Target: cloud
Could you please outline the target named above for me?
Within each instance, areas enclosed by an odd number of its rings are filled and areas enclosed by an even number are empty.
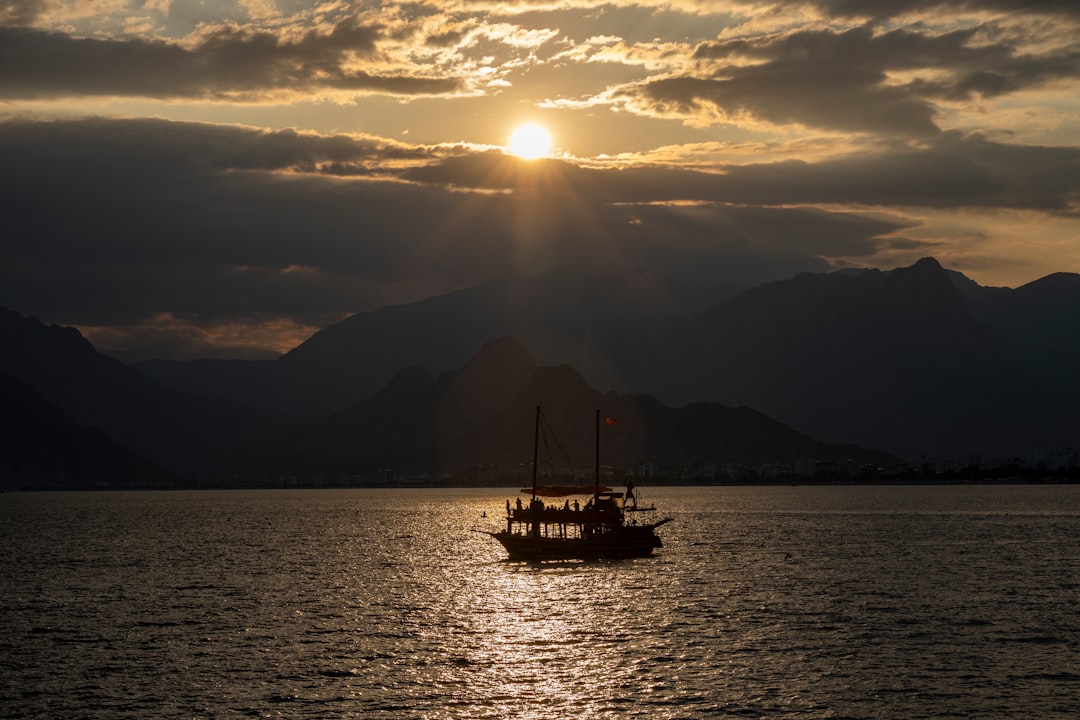
[[[491,151],[409,145],[365,136],[327,135],[156,120],[87,120],[0,122],[0,289],[0,304],[56,322],[82,325],[134,358],[165,351],[185,357],[212,344],[251,351],[251,343],[281,351],[307,328],[324,326],[352,312],[419,299],[473,284],[502,273],[588,266],[626,275],[627,284],[646,274],[686,285],[764,282],[802,272],[891,259],[897,264],[940,249],[949,237],[965,238],[964,262],[978,267],[977,227],[934,230],[912,209],[1046,207],[1066,218],[1080,191],[1080,149],[1007,146],[981,137],[946,133],[925,149],[884,148],[843,158],[725,166],[722,173],[669,167],[583,165],[557,160],[528,163]],[[238,340],[246,323],[252,341]],[[1033,232],[1036,215],[1024,227]]]
[[[42,14],[42,3],[38,0],[1,0],[0,5],[0,25],[26,26],[30,25]]]
[[[591,204],[628,203],[716,202],[755,205],[855,205],[903,208],[992,208],[1035,209],[1068,214],[1075,213],[1080,195],[1080,148],[1006,145],[979,136],[949,132],[918,146],[894,145],[811,161],[791,160],[780,162],[727,164],[710,171],[669,167],[621,167],[617,170],[580,166],[556,160],[530,164],[494,152],[446,158],[405,170],[405,178],[432,183],[493,190],[513,190],[532,178],[540,177],[536,190],[558,197],[569,192]]]
[[[382,35],[380,28],[350,18],[326,30],[309,30],[294,38],[284,33],[223,25],[203,31],[190,47],[162,40],[77,38],[65,34],[21,28],[0,27],[0,96],[19,99],[73,96],[135,96],[169,98],[227,98],[256,100],[276,94],[325,91],[374,92],[407,95],[454,94],[463,88],[459,78],[426,76],[413,70],[382,73],[376,49]]]
[[[921,30],[898,29],[882,32],[869,24],[849,29],[802,29],[782,33],[704,43],[694,50],[692,71],[630,83],[609,95],[634,111],[661,116],[679,116],[697,124],[763,122],[778,126],[797,125],[835,131],[929,137],[939,132],[940,101],[963,103],[1006,95],[1058,80],[1080,81],[1080,52],[1075,45],[1040,51],[1022,48],[1017,39],[988,42],[985,28],[972,28],[941,33]]]
[[[806,4],[814,6],[831,15],[839,17],[869,17],[882,19],[908,14],[932,11],[944,12],[1017,13],[1059,15],[1080,17],[1080,8],[1070,0],[865,0],[809,0]]]
[[[874,236],[896,230],[896,224],[819,210],[670,206],[654,203],[673,195],[663,187],[675,179],[687,190],[702,178],[688,174],[588,170],[563,163],[553,164],[549,188],[529,193],[545,180],[521,176],[513,192],[462,190],[484,186],[477,173],[494,172],[511,159],[489,153],[445,157],[441,149],[407,146],[362,137],[328,136],[165,121],[89,119],[51,122],[11,121],[0,125],[2,212],[0,216],[0,303],[47,317],[63,312],[68,322],[97,326],[136,325],[164,313],[217,326],[237,316],[279,317],[298,325],[320,325],[354,311],[427,297],[513,270],[590,263],[651,271],[693,274],[698,282],[719,282],[749,268],[739,279],[774,279],[791,267],[826,267],[818,258],[834,251],[838,242],[849,256],[874,248]],[[363,179],[331,177],[321,169],[365,165]],[[787,235],[800,227],[798,243]],[[412,169],[401,170],[403,156]]]
[[[128,362],[161,358],[192,360],[207,358],[230,358],[271,359],[303,342],[322,327],[302,324],[278,317],[242,316],[220,319],[212,323],[201,322],[197,316],[179,317],[169,313],[160,313],[127,325],[100,326],[84,325],[79,328],[85,337],[100,350]]]
[[[956,267],[993,268],[999,285],[1075,266],[1080,190],[1080,150],[1074,142],[1080,69],[1080,4],[1045,0],[896,0],[715,3],[704,0],[492,2],[452,0],[417,3],[118,0],[0,0],[0,158],[0,302],[55,322],[80,324],[127,351],[173,339],[177,356],[210,346],[283,348],[304,332],[353,312],[454,290],[511,270],[539,271],[586,265],[691,284],[753,283],[848,265],[897,266],[931,253]],[[565,155],[528,164],[491,149],[523,119],[544,122]]]

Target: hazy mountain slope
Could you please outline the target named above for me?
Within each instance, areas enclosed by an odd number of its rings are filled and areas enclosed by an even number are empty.
[[[494,337],[513,336],[525,344],[541,364],[572,364],[597,386],[645,391],[658,363],[668,363],[691,336],[701,338],[696,312],[739,293],[739,287],[683,288],[657,277],[642,276],[629,283],[624,279],[578,273],[551,277],[506,276],[463,290],[413,303],[357,314],[320,331],[277,361],[213,360],[179,361],[156,360],[133,363],[132,367],[164,385],[189,393],[225,397],[251,405],[321,415],[341,409],[372,395],[403,367],[418,366],[436,374],[463,365],[480,344]]]
[[[471,288],[404,306],[389,307],[351,317],[325,329],[277,361],[282,377],[285,407],[321,412],[337,409],[372,394],[402,367],[416,365],[437,373],[463,366],[478,346],[494,337],[513,336],[525,345],[540,364],[570,364],[595,383],[610,387],[622,386],[620,361],[607,347],[626,335],[615,331],[635,328],[652,317],[682,314],[702,298],[692,293],[681,291],[649,277],[628,284],[624,277],[572,273],[555,276],[506,275]]]
[[[249,469],[258,473],[370,473],[392,468],[399,472],[438,472],[441,465],[458,462],[439,457],[442,452],[457,454],[469,441],[470,436],[482,435],[491,419],[505,408],[507,400],[536,369],[532,359],[518,342],[506,339],[496,339],[485,344],[468,365],[458,372],[445,374],[437,381],[423,367],[404,368],[382,389],[366,400],[329,416],[306,431],[277,440],[261,461],[253,462]]]
[[[535,367],[523,345],[505,337],[485,344],[460,371],[445,374],[437,381],[422,369],[406,369],[375,396],[329,417],[308,432],[279,440],[263,460],[252,465],[252,472],[281,474],[314,473],[372,475],[391,468],[400,476],[415,473],[456,476],[486,467],[488,473],[525,471],[531,461],[535,407],[541,404],[562,438],[557,447],[541,447],[541,455],[556,454],[571,468],[593,467],[597,409],[616,420],[615,426],[602,425],[602,462],[626,468],[648,461],[664,464],[694,460],[756,463],[810,457],[825,459],[861,458],[867,461],[888,462],[890,456],[849,447],[829,447],[749,409],[700,404],[681,409],[668,408],[650,397],[603,394],[589,385],[577,371],[565,365]]]
[[[0,487],[24,489],[81,489],[133,487],[172,487],[177,479],[171,472],[122,446],[97,429],[75,425],[60,408],[44,400],[27,385],[8,374],[0,374]]]
[[[707,322],[715,336],[724,338],[727,351],[714,358],[714,374],[701,382],[715,400],[744,403],[820,437],[870,444],[912,456],[953,452],[1017,452],[1043,437],[1039,419],[1048,406],[1038,394],[1039,380],[1028,374],[1005,334],[980,320],[939,263],[927,258],[913,266],[888,272],[868,271],[855,276],[845,274],[807,275],[753,289],[707,313]]]
[[[505,307],[493,299],[493,282],[481,286],[407,305],[389,307],[353,316],[320,331],[276,362],[281,377],[280,400],[285,406],[322,414],[348,406],[371,395],[404,367],[419,366],[435,373],[461,365],[484,340],[505,334],[508,320],[499,310]]]
[[[1080,374],[1075,371],[1080,365],[1080,274],[1056,273],[1014,289],[990,288],[968,295],[972,310],[979,321],[995,330],[1008,340],[1011,349],[1024,363],[1026,371],[1037,377],[1048,379],[1045,391],[1073,400],[1080,400]]]
[[[152,380],[166,387],[196,396],[215,396],[225,398],[253,407],[272,408],[276,406],[272,393],[279,382],[276,360],[224,359],[208,359],[180,361],[156,359],[131,363],[130,366]]]
[[[44,325],[35,318],[25,318],[7,309],[0,310],[0,371],[13,375],[45,399],[61,408],[75,424],[96,427],[118,442],[180,473],[200,473],[212,470],[212,456],[238,442],[297,427],[297,421],[275,414],[253,411],[221,398],[198,397],[166,388],[120,362],[96,351],[75,329]]]

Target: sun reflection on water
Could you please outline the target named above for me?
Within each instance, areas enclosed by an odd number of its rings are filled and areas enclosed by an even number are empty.
[[[633,608],[634,592],[663,592],[643,570],[644,566],[658,567],[654,558],[637,562],[572,562],[540,565],[496,560],[466,567],[456,586],[444,585],[446,613],[459,626],[443,641],[459,661],[446,669],[445,676],[467,675],[468,681],[460,699],[492,717],[547,718],[555,716],[604,717],[630,702],[640,703],[642,689],[672,696],[676,689],[670,680],[648,676],[649,653],[665,654],[662,650],[641,645],[631,625],[642,621]],[[632,580],[637,589],[629,592],[626,580]]]
[[[687,627],[668,612],[681,604],[669,599],[682,583],[662,554],[630,561],[599,561],[532,564],[506,561],[504,549],[489,536],[468,530],[496,530],[505,523],[500,511],[506,499],[455,497],[452,502],[429,502],[419,491],[408,508],[390,516],[397,535],[382,537],[375,555],[366,561],[380,573],[361,584],[393,588],[390,604],[372,608],[371,620],[381,627],[368,628],[365,651],[369,659],[356,672],[400,699],[402,708],[430,707],[436,700],[445,712],[431,717],[506,718],[578,717],[582,718],[671,717],[686,699],[678,666],[702,660],[703,647],[679,658],[680,633]]]

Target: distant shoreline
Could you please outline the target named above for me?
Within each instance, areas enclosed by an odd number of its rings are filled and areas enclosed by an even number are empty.
[[[250,479],[246,481],[184,480],[168,485],[122,485],[78,485],[37,487],[23,486],[9,486],[0,488],[1,493],[162,491],[223,490],[259,490],[380,489],[427,489],[431,490],[486,489],[519,492],[523,486],[519,484],[409,482],[359,483],[339,483],[316,480],[292,480],[288,482]],[[1066,475],[1052,475],[1039,477],[979,478],[903,478],[812,480],[780,480],[689,482],[638,483],[638,487],[649,488],[682,487],[873,487],[900,486],[970,486],[1073,485],[1080,484],[1080,475],[1072,473]]]

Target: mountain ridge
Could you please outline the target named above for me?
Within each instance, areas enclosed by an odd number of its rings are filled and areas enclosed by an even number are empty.
[[[624,292],[586,278],[563,279],[550,294],[543,278],[533,278],[526,289],[516,280],[492,281],[460,293],[394,308],[395,326],[374,328],[367,313],[341,322],[334,331],[386,352],[384,373],[409,363],[438,372],[462,365],[469,349],[498,334],[517,337],[542,364],[570,364],[596,386],[624,393],[649,394],[676,408],[696,401],[749,406],[824,440],[887,448],[908,458],[1028,455],[1034,447],[1076,444],[1080,425],[1068,408],[1080,399],[1080,385],[1070,368],[1080,361],[1080,342],[1064,329],[1080,326],[1080,275],[1059,273],[1014,289],[984,287],[926,257],[906,268],[804,274],[746,289],[704,311],[679,312],[677,302],[656,313],[620,312],[618,302],[592,307],[583,298],[602,298]],[[373,377],[363,377],[364,356],[343,352],[334,361],[355,371],[345,394],[326,372],[324,398],[351,402],[377,389]],[[421,331],[438,324],[440,338],[457,337],[452,353]],[[294,353],[315,352],[304,343]],[[577,317],[565,311],[582,305]],[[518,316],[512,309],[524,306],[528,311]],[[574,282],[587,282],[589,287],[575,289]]]
[[[97,428],[114,441],[179,473],[200,474],[217,465],[216,455],[230,446],[266,432],[278,432],[300,425],[304,420],[272,411],[251,409],[224,397],[194,395],[171,388],[98,351],[74,328],[47,326],[34,317],[24,318],[11,310],[0,309],[0,373],[8,373],[32,389],[38,396],[62,409],[75,425]]]
[[[1015,289],[984,287],[928,257],[906,268],[804,274],[740,291],[702,312],[674,296],[655,307],[650,302],[663,288],[638,295],[638,288],[584,275],[558,279],[505,277],[444,296],[354,316],[325,329],[277,361],[210,361],[124,365],[97,353],[75,330],[54,328],[32,358],[17,348],[45,330],[35,319],[13,330],[14,312],[0,312],[0,332],[14,349],[0,357],[0,371],[46,376],[37,389],[54,402],[75,385],[65,409],[80,422],[98,425],[122,442],[168,464],[196,446],[206,468],[224,467],[215,452],[251,460],[251,447],[239,453],[234,439],[245,434],[256,448],[277,424],[285,432],[374,398],[406,367],[420,368],[445,393],[478,349],[498,338],[514,338],[525,354],[508,349],[508,384],[533,365],[574,368],[590,386],[618,396],[649,397],[674,410],[701,403],[750,408],[822,442],[884,449],[912,461],[973,457],[1029,457],[1034,449],[1078,444],[1080,422],[1072,408],[1080,403],[1080,381],[1073,370],[1080,362],[1080,339],[1068,329],[1080,326],[1080,276],[1061,272]],[[178,406],[186,418],[210,417],[186,429],[188,449],[152,447],[162,428],[161,415],[174,414]],[[109,395],[76,386],[103,384],[109,377],[125,400],[119,419],[85,408],[108,403]],[[460,405],[461,437],[476,429],[465,407],[483,400],[450,393],[444,400]],[[307,393],[323,411],[302,416],[281,414]],[[62,363],[80,361],[73,372]]]
[[[370,475],[389,467],[399,473],[462,479],[477,471],[509,475],[528,465],[532,453],[534,407],[543,406],[547,415],[557,417],[566,434],[559,448],[580,467],[592,467],[594,445],[593,414],[599,409],[614,420],[604,462],[625,469],[647,464],[675,465],[691,461],[760,464],[782,459],[789,463],[803,456],[833,461],[848,460],[879,465],[898,462],[888,453],[847,446],[828,446],[750,409],[697,404],[682,409],[668,408],[650,396],[629,396],[597,391],[572,366],[536,366],[523,345],[510,337],[486,342],[462,369],[442,374],[437,380],[421,368],[405,368],[380,393],[326,418],[302,435],[275,441],[276,449],[249,468],[255,474],[304,472],[331,475]]]

